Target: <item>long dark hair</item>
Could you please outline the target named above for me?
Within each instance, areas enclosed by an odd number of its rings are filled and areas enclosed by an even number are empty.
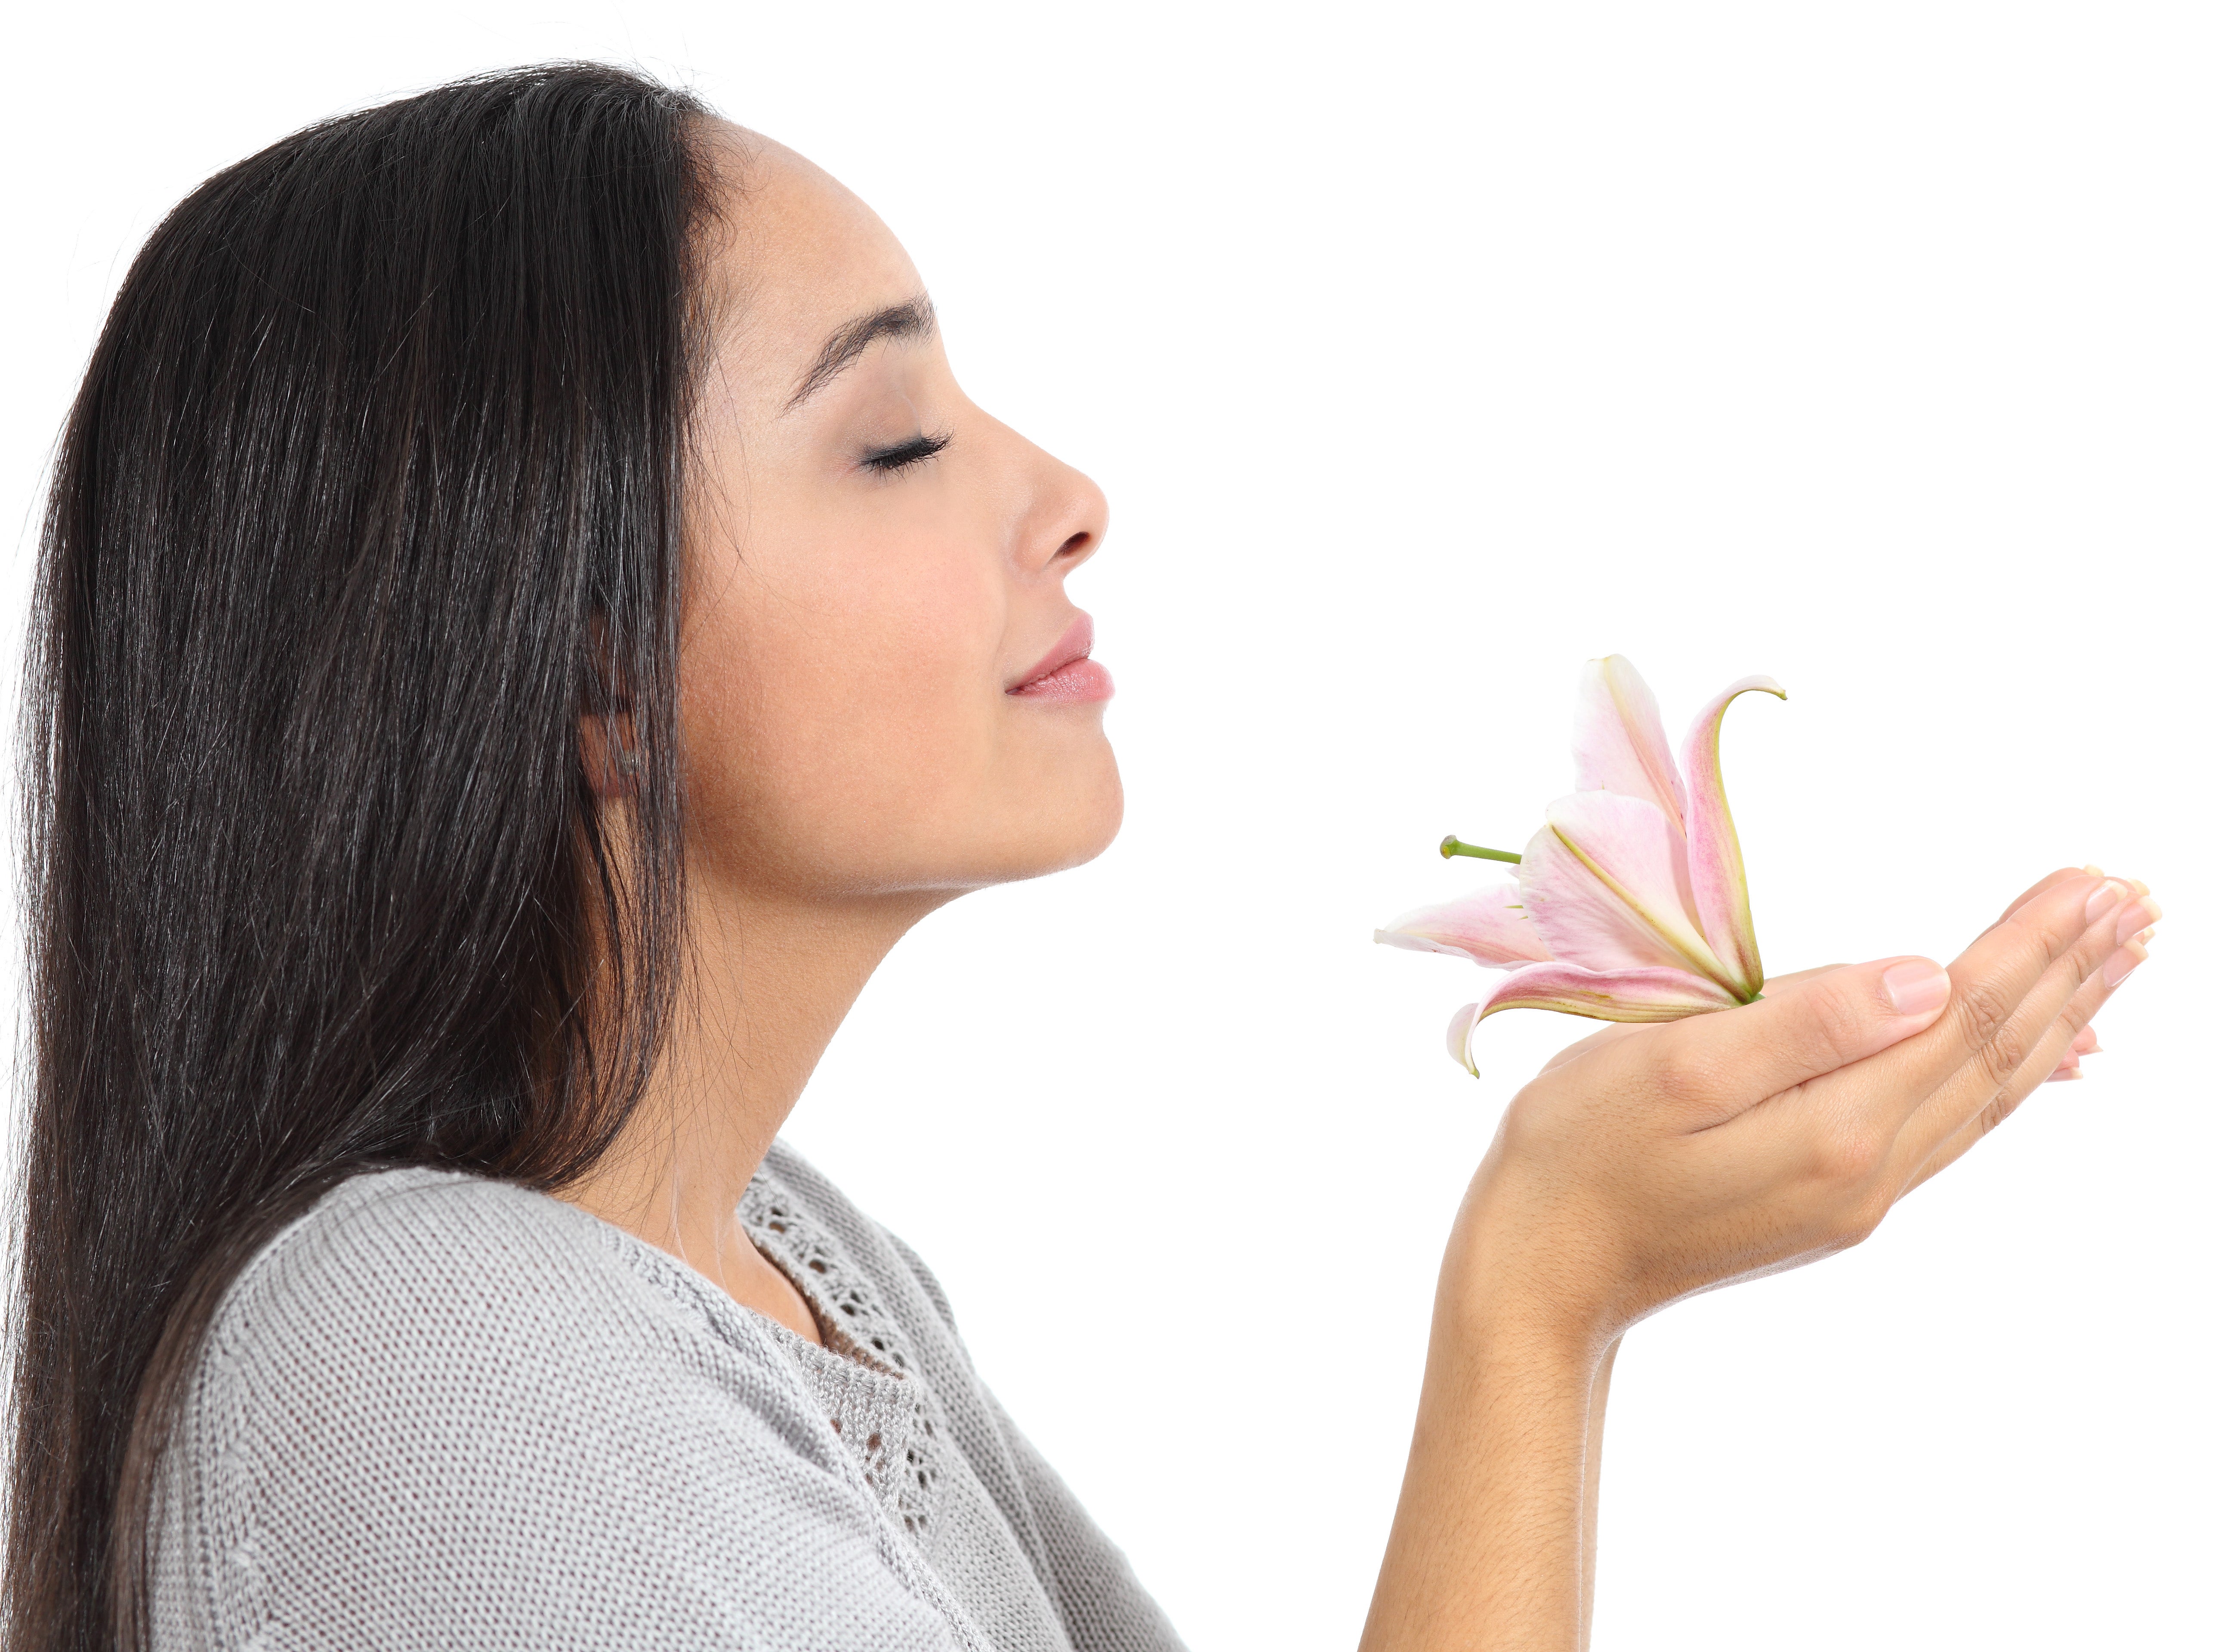
[[[685,435],[702,336],[701,233],[715,214],[696,101],[616,68],[556,64],[469,80],[313,127],[214,176],[169,214],[130,267],[67,421],[46,518],[24,719],[32,1057],[14,1344],[15,1410],[6,1587],[9,1644],[19,1652],[70,1652],[143,1641],[148,1505],[168,1418],[218,1296],[250,1253],[338,1180],[369,1166],[433,1163],[558,1188],[604,1153],[641,1092],[672,1003],[682,910],[675,691]],[[635,777],[621,831],[604,822],[580,747],[584,717],[609,717]]]

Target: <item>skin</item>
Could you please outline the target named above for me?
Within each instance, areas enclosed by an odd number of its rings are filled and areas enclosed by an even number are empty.
[[[1107,504],[1094,483],[976,407],[956,384],[937,331],[877,341],[796,405],[793,399],[830,338],[850,322],[922,298],[925,288],[905,251],[865,205],[799,155],[722,123],[710,133],[728,223],[709,275],[720,325],[697,412],[679,681],[693,957],[686,1002],[649,1095],[615,1151],[568,1197],[687,1261],[744,1303],[818,1340],[805,1302],[739,1229],[734,1208],[844,1016],[886,951],[920,918],[963,891],[1056,871],[1098,855],[1122,822],[1122,789],[1098,703],[1056,703],[1006,692],[1051,650],[1078,616],[1063,582],[1100,544]],[[896,473],[870,467],[868,457],[926,435],[948,437],[944,451]],[[620,733],[587,727],[588,764],[619,808],[621,790],[593,757]]]
[[[1094,485],[975,407],[955,383],[935,330],[877,339],[809,395],[796,395],[840,329],[923,294],[901,245],[852,194],[790,150],[721,124],[712,131],[727,214],[709,282],[723,319],[700,410],[680,669],[694,955],[685,1005],[645,1103],[609,1159],[566,1197],[691,1264],[743,1303],[821,1341],[806,1302],[740,1229],[734,1209],[838,1025],[878,962],[917,919],[964,890],[1061,869],[1099,854],[1119,826],[1123,799],[1100,707],[1010,694],[1077,616],[1063,582],[1100,545],[1106,505]],[[1584,1647],[1591,1611],[1602,1425],[1615,1350],[1627,1327],[1682,1296],[1815,1259],[1862,1241],[1902,1195],[1954,1160],[2049,1076],[2076,1076],[2095,1012],[2141,956],[2158,911],[2144,887],[2085,869],[2044,878],[1949,965],[1945,993],[1901,1014],[1887,984],[1938,966],[1898,957],[1772,981],[1761,1003],[1662,1025],[1610,1028],[1564,1050],[1514,1099],[1463,1203],[1443,1263],[1411,1455],[1362,1643],[1365,1652]],[[621,729],[584,728],[588,770],[619,825],[625,788],[605,753]],[[944,434],[944,450],[894,472],[869,455]]]

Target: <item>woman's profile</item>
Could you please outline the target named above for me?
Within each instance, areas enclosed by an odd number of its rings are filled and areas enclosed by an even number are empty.
[[[552,65],[460,82],[301,131],[208,180],[152,233],[118,295],[63,436],[47,517],[27,701],[34,1079],[25,1177],[6,1596],[11,1645],[61,1649],[653,1648],[1132,1652],[1182,1645],[1137,1576],[980,1378],[929,1265],[778,1138],[830,1037],[889,949],[957,894],[1087,862],[1116,836],[1123,797],[1101,712],[1112,688],[1066,583],[1104,544],[1102,493],[963,396],[919,272],[870,210],[809,161],[647,78],[598,65]],[[1624,1330],[1676,1299],[1851,1246],[2081,1051],[2159,914],[2145,886],[2085,868],[2040,877],[1947,967],[1904,956],[1784,978],[1742,1009],[1596,1034],[1566,1049],[1520,1092],[1471,1182],[1441,1267],[1424,1389],[1363,1647],[1582,1647],[1591,1611],[1602,1423]]]

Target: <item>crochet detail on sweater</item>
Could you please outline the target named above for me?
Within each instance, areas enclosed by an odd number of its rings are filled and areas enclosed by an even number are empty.
[[[877,1301],[865,1276],[849,1261],[837,1239],[809,1219],[795,1203],[759,1179],[750,1185],[740,1203],[740,1217],[761,1250],[784,1272],[809,1302],[825,1341],[821,1350],[796,1337],[786,1341],[843,1444],[861,1465],[865,1481],[919,1541],[930,1534],[938,1499],[941,1425],[930,1391],[918,1376],[899,1325]]]
[[[928,1532],[937,1501],[939,1471],[936,1461],[939,1432],[931,1403],[926,1400],[917,1406],[917,1427],[905,1445],[897,1471],[898,1485],[892,1501],[907,1530],[920,1538]]]
[[[939,1473],[935,1462],[939,1431],[927,1406],[920,1398],[915,1401],[912,1430],[898,1442],[898,1455],[882,1428],[870,1431],[858,1448],[849,1438],[846,1419],[837,1414],[831,1416],[832,1426],[863,1463],[865,1481],[900,1518],[906,1531],[920,1540],[930,1534],[936,1505]]]
[[[828,1347],[836,1340],[845,1344],[839,1351],[867,1364],[906,1376],[912,1366],[901,1332],[892,1317],[877,1303],[865,1278],[848,1263],[836,1239],[806,1216],[795,1203],[765,1186],[759,1179],[748,1186],[740,1205],[740,1219],[774,1261],[779,1263],[815,1309]]]

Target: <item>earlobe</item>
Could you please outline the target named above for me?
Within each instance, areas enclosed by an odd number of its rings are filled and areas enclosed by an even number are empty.
[[[596,798],[610,799],[636,795],[644,761],[634,727],[629,678],[611,649],[610,627],[606,614],[596,613],[591,618],[594,682],[583,704],[596,708],[579,711],[579,750],[585,780]]]
[[[579,721],[579,754],[585,782],[596,797],[608,799],[636,795],[643,767],[643,753],[639,750],[629,715],[619,713],[581,717]]]

